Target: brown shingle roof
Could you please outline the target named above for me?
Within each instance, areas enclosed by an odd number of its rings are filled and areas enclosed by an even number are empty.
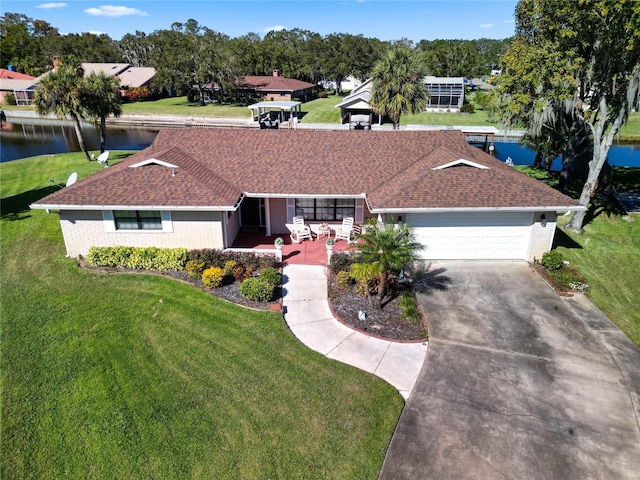
[[[564,207],[577,205],[574,200],[521,173],[466,143],[464,135],[458,131],[334,131],[194,129],[161,130],[151,146],[120,163],[40,200],[36,205],[51,207],[77,205],[184,207],[233,207],[242,193],[263,194],[273,196],[320,195],[358,195],[365,193],[372,209],[485,208]],[[152,158],[178,166],[174,177],[172,168],[155,164],[132,168],[127,166]],[[458,165],[438,170],[434,168],[461,159],[489,167],[485,169],[464,165]]]

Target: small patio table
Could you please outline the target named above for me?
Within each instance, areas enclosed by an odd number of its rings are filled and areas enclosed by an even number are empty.
[[[312,231],[316,234],[318,239],[319,239],[324,235],[325,235],[329,238],[331,238],[331,229],[329,225],[312,225]]]

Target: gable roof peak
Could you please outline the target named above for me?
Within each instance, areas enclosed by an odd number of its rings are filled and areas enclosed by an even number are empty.
[[[134,164],[129,165],[129,168],[136,168],[149,165],[156,165],[163,166],[169,168],[179,168],[179,166],[170,163],[165,161],[154,158],[151,158]]]
[[[440,170],[445,169],[451,167],[459,166],[463,165],[481,169],[489,169],[490,167],[474,162],[462,158],[437,166],[432,168],[432,170]]]

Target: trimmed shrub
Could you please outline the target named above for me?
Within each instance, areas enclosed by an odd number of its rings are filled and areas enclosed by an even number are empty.
[[[253,274],[253,270],[252,269],[247,267],[247,268],[244,269],[243,279],[251,278]]]
[[[334,252],[331,258],[331,269],[334,274],[336,274],[341,271],[350,271],[350,268],[353,263],[360,263],[361,259],[361,255],[357,253]]]
[[[543,255],[540,263],[548,270],[561,270],[564,266],[564,261],[562,256],[560,252],[556,250],[552,250],[543,254]]]
[[[274,268],[278,269],[281,265],[277,258],[272,255],[259,255],[258,258],[259,269]]]
[[[238,268],[238,264],[237,261],[233,260],[229,260],[225,262],[223,269],[225,276],[229,276],[233,275],[235,278],[235,271],[237,266]]]
[[[233,277],[235,281],[239,281],[243,279],[245,271],[244,267],[240,266],[236,266],[238,267],[235,267],[232,273]]]
[[[345,271],[341,271],[336,274],[336,284],[339,289],[344,290],[350,288],[353,283],[353,280],[349,272]]]
[[[467,113],[471,114],[475,113],[475,108],[473,104],[469,103],[464,103],[460,109],[460,113]]]
[[[184,269],[187,261],[187,250],[180,248],[161,248],[151,247],[147,248],[129,247],[122,247],[91,247],[87,256],[87,260],[93,265],[97,267],[103,267],[133,269],[155,270],[159,271],[176,270],[180,270]]]
[[[194,260],[204,262],[207,267],[217,266],[218,267],[223,267],[224,264],[229,258],[225,253],[220,250],[216,249],[203,249],[199,250],[193,250],[189,251],[188,256],[189,260]]]
[[[263,278],[268,281],[275,286],[279,286],[282,282],[282,276],[279,271],[275,268],[270,267],[262,271],[259,278]]]
[[[217,288],[221,286],[223,282],[224,278],[224,274],[223,270],[219,267],[211,267],[203,271],[202,280],[204,285],[210,288]]]
[[[275,290],[275,286],[265,278],[259,277],[251,277],[253,278],[248,278],[243,281],[240,286],[240,293],[247,299],[260,302],[269,302],[273,297]]]
[[[189,276],[193,278],[201,278],[206,265],[204,262],[195,260],[189,260],[186,264],[185,268]]]

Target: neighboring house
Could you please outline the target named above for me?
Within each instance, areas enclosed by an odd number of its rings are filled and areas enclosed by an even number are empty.
[[[365,82],[357,78],[350,74],[345,80],[340,83],[340,91],[351,91],[357,88]],[[325,89],[336,89],[336,82],[326,80],[318,83]]]
[[[154,76],[156,72],[154,68],[144,67],[134,67],[126,63],[82,63],[81,66],[84,71],[85,77],[93,73],[98,73],[103,72],[109,76],[114,76],[118,78],[122,96],[126,95],[127,90],[133,88],[146,87],[150,88]],[[51,72],[47,72],[32,81],[29,87],[24,89],[20,92],[21,100],[18,100],[18,93],[16,90],[16,99],[23,104],[29,105],[33,102],[34,95],[40,81]],[[53,57],[53,71],[58,67],[58,57]]]
[[[424,247],[421,255],[427,259],[510,259],[530,261],[552,248],[557,212],[583,209],[576,201],[467,144],[460,131],[350,131],[194,129],[162,129],[150,147],[32,204],[31,208],[58,211],[68,256],[86,255],[91,246],[144,246],[224,249],[232,246],[240,230],[264,231],[266,235],[288,235],[287,225],[295,215],[303,215],[307,223],[340,223],[344,217],[353,217],[358,225],[377,217],[409,224]]]
[[[118,78],[122,90],[145,87],[151,88],[151,84],[156,72],[154,68],[146,67],[135,67],[126,63],[82,63],[81,65],[84,71],[85,77],[93,73],[98,73],[102,72],[109,76],[114,76]]]
[[[314,84],[295,79],[286,78],[281,76],[278,70],[274,70],[272,75],[260,76],[246,76],[240,77],[236,82],[238,90],[236,94],[246,99],[251,99],[263,101],[279,101],[283,102],[296,101],[306,102],[315,98],[317,88]],[[218,84],[207,83],[200,89],[198,84],[192,84],[189,89],[195,93],[203,95],[205,103],[211,103],[219,101],[220,89]]]
[[[465,79],[461,77],[443,77],[425,76],[424,81],[430,96],[427,102],[426,111],[441,110],[459,111],[464,102],[464,89]],[[362,125],[365,121],[367,126],[376,123],[382,123],[381,117],[374,113],[370,105],[371,94],[373,86],[372,79],[368,79],[349,94],[336,107],[341,109],[341,123],[356,126]]]
[[[424,81],[430,96],[427,102],[426,111],[437,110],[442,110],[459,111],[464,102],[464,87],[465,81],[464,77],[445,77],[425,76]]]
[[[34,86],[36,82],[36,77],[24,74],[8,69],[0,69],[0,103],[5,104],[7,103],[7,95],[12,93],[15,97],[18,105],[25,105],[31,103],[33,98]]]
[[[316,91],[316,86],[311,83],[295,79],[286,78],[281,76],[278,70],[274,70],[272,75],[262,76],[244,76],[239,83],[238,87],[240,95],[251,98],[257,98],[263,101],[291,101],[296,100],[304,102],[308,101],[314,98]]]

